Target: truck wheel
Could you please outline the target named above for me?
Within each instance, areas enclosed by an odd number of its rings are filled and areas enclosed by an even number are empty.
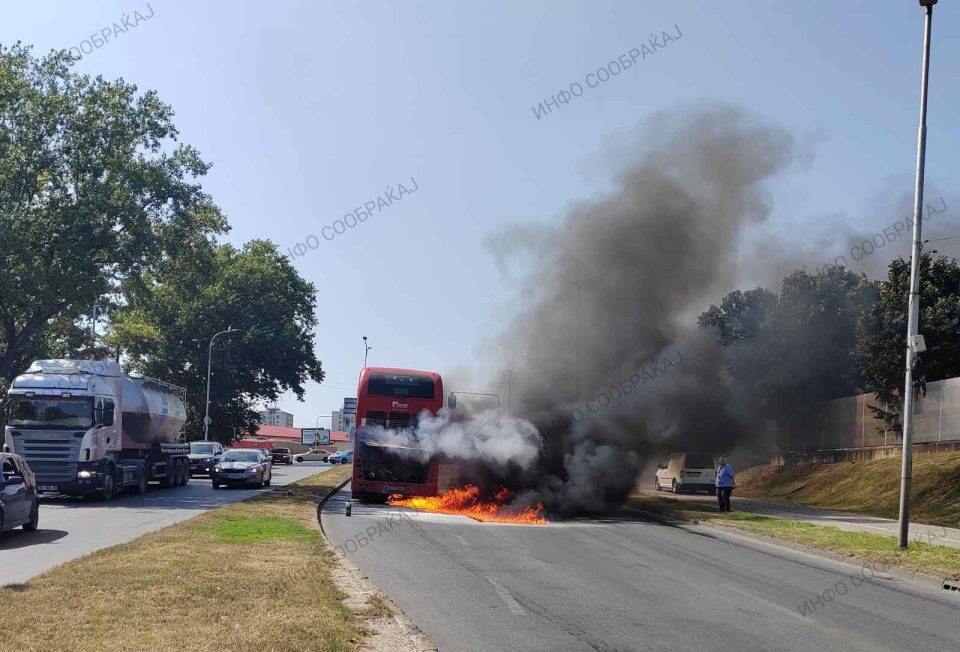
[[[104,501],[109,501],[113,496],[115,480],[114,479],[114,472],[113,467],[108,467],[103,480],[103,487],[100,492],[98,497]]]
[[[181,485],[187,485],[190,479],[191,475],[189,469],[189,461],[186,459],[181,459]]]
[[[213,481],[212,484],[212,486],[214,490],[218,490],[221,488],[221,484],[219,482]]]
[[[138,476],[137,493],[142,495],[146,493],[147,489],[146,469],[144,468],[138,472]]]
[[[39,515],[39,505],[37,500],[35,500],[29,515],[29,521],[22,526],[25,531],[34,531],[38,529]]]
[[[675,478],[672,481],[672,493],[676,494],[680,494],[680,490]]]
[[[167,463],[166,468],[165,475],[162,481],[162,486],[165,488],[171,488],[174,484],[175,464]]]

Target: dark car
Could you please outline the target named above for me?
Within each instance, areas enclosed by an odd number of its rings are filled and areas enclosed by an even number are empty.
[[[37,529],[39,517],[39,502],[35,477],[24,458],[19,455],[8,453],[0,453],[0,464],[3,468],[0,472],[0,532],[22,526],[24,530],[32,531]]]
[[[271,452],[272,463],[277,464],[281,464],[293,465],[293,456],[289,448],[274,448]]]
[[[221,485],[244,485],[255,484],[260,487],[269,486],[271,482],[272,474],[270,462],[264,459],[263,454],[259,449],[228,449],[223,454],[218,464],[213,467],[211,478],[214,489],[219,489]]]
[[[213,467],[219,462],[224,450],[221,444],[217,442],[201,441],[190,442],[190,452],[189,456],[190,470],[191,477],[198,474],[211,475]]]

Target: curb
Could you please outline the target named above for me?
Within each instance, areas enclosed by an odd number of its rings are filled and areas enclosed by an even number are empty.
[[[647,517],[656,522],[686,529],[684,526],[704,527],[751,540],[786,548],[844,564],[867,563],[867,560],[860,557],[821,549],[744,530],[707,519],[701,520],[688,519],[678,512],[667,513],[650,511],[645,509],[631,506],[629,510]],[[907,581],[913,580],[925,585],[939,589],[953,590],[947,584],[955,581],[946,578],[908,569],[892,563],[884,572],[897,579]]]
[[[316,517],[320,530],[329,544],[333,547],[332,543],[324,530],[321,518],[320,518],[322,509],[325,504],[331,497],[337,493],[352,480],[352,476],[346,479],[337,486],[329,491],[317,504],[316,513]]]

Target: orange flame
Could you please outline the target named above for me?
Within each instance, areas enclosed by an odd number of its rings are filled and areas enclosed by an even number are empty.
[[[487,522],[516,523],[536,525],[548,524],[548,520],[542,516],[544,506],[539,502],[535,507],[513,508],[506,504],[512,497],[512,492],[504,487],[496,493],[493,500],[485,500],[481,498],[479,488],[474,485],[467,485],[461,488],[452,488],[435,497],[405,497],[399,494],[391,494],[388,503],[395,506],[412,508],[423,511],[467,516],[476,520]]]

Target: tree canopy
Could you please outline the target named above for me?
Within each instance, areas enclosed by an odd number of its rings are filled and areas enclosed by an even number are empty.
[[[315,291],[267,241],[252,241],[238,248],[217,241],[229,228],[225,217],[199,182],[211,167],[194,148],[179,142],[172,111],[153,91],[138,92],[136,85],[77,74],[71,70],[75,60],[63,50],[37,58],[20,43],[0,49],[0,384],[6,384],[35,358],[117,356],[126,367],[188,388],[188,434],[198,435],[204,406],[208,339],[231,325],[243,333],[214,344],[211,414],[217,416],[212,432],[223,441],[233,434],[232,428],[256,429],[255,403],[275,400],[290,389],[301,399],[306,379],[322,380],[322,368],[313,351]],[[90,341],[88,316],[95,299],[105,311],[107,336],[95,344]]]

